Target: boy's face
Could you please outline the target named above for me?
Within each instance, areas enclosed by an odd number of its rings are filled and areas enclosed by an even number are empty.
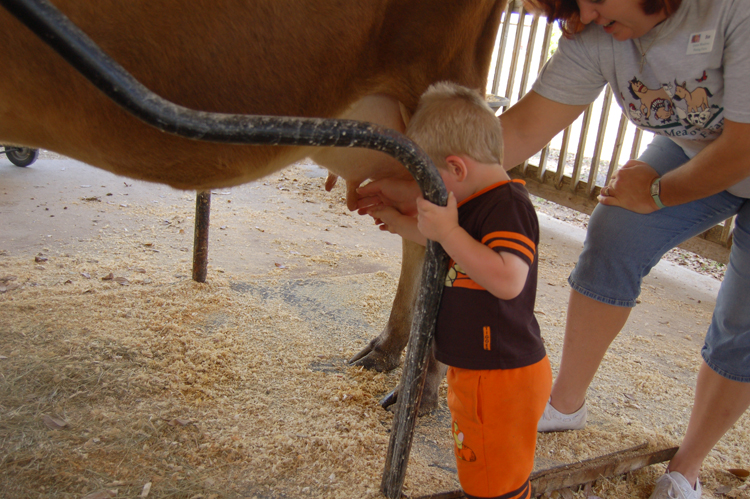
[[[459,181],[453,173],[449,171],[444,169],[440,169],[439,172],[448,192],[452,191],[455,193],[457,186],[458,188]]]

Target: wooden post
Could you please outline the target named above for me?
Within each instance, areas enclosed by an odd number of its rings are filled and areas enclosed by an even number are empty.
[[[197,193],[196,204],[193,258],[193,279],[197,282],[205,283],[207,276],[207,265],[210,206],[211,195],[210,191],[202,191]]]

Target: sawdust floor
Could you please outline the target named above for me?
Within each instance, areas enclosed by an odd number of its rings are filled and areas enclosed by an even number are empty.
[[[385,325],[398,279],[401,243],[343,207],[343,185],[326,194],[323,173],[312,164],[302,164],[251,185],[213,191],[207,284],[191,281],[194,194],[120,178],[50,154],[25,170],[0,161],[0,490],[5,498],[151,497],[208,498],[377,498],[393,415],[378,405],[379,399],[397,384],[401,370],[381,374],[347,366],[346,360],[366,345]],[[647,442],[654,448],[677,445],[688,421],[703,335],[709,322],[716,288],[688,285],[673,293],[665,280],[670,268],[648,280],[639,307],[607,355],[589,394],[591,422],[585,431],[539,435],[537,469],[591,458]],[[577,243],[565,245],[565,225],[543,217],[538,314],[554,368],[559,360],[568,290],[566,278],[574,262]],[[419,420],[403,492],[410,498],[457,489],[444,387],[439,411]],[[701,477],[707,491],[730,497],[750,497],[747,485],[725,470],[750,466],[750,416],[746,415],[710,454]],[[646,497],[665,465],[655,465],[622,477],[597,481],[589,492],[564,491],[563,497]]]

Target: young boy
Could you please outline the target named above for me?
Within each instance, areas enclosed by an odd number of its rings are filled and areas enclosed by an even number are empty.
[[[551,371],[534,313],[537,276],[538,221],[523,182],[510,179],[502,166],[503,146],[501,125],[491,109],[477,92],[449,83],[438,83],[425,92],[407,128],[407,135],[424,149],[436,165],[450,194],[447,207],[440,207],[420,198],[417,202],[418,217],[404,215],[393,208],[380,205],[366,209],[381,228],[424,245],[428,238],[440,243],[451,259],[438,317],[434,347],[436,358],[447,365],[448,398],[459,480],[468,498],[530,498],[529,477],[533,467],[538,422],[544,410],[551,388]]]

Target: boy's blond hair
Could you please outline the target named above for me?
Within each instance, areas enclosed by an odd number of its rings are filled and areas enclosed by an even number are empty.
[[[501,165],[503,158],[503,141],[500,121],[482,96],[474,90],[449,82],[442,82],[431,85],[420,99],[418,106],[407,127],[406,134],[420,146],[430,157],[438,168],[446,168],[445,158],[451,155],[465,155],[476,161],[489,164],[496,163]]]

